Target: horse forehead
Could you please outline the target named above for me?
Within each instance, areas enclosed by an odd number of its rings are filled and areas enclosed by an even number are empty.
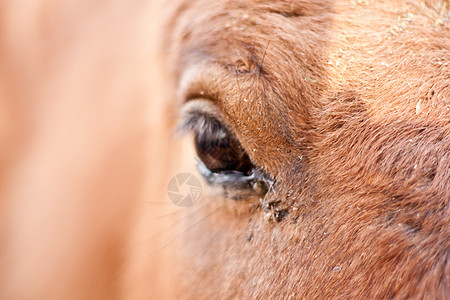
[[[278,155],[277,148],[290,147],[303,143],[304,131],[331,109],[331,113],[348,112],[349,103],[356,103],[358,107],[353,109],[366,112],[366,116],[378,122],[390,116],[414,118],[425,106],[417,100],[426,97],[432,87],[439,92],[432,102],[444,109],[448,91],[439,76],[443,72],[442,63],[428,64],[436,58],[450,59],[445,43],[449,42],[449,30],[445,26],[435,27],[430,8],[415,10],[406,4],[391,3],[381,6],[368,6],[338,1],[317,5],[311,2],[298,2],[296,7],[276,7],[262,6],[250,9],[247,1],[232,7],[226,1],[220,5],[204,3],[206,12],[198,17],[198,6],[182,14],[179,24],[175,59],[179,72],[184,72],[191,65],[219,64],[223,70],[204,75],[205,91],[213,85],[213,94],[222,101],[222,107],[237,123],[238,129],[255,142],[247,147],[258,153],[258,147],[263,146],[263,155]]]
[[[242,93],[244,89],[264,89],[264,93],[270,95],[264,101],[285,102],[289,108],[314,105],[317,99],[332,96],[338,92],[349,90],[369,98],[379,98],[388,91],[399,90],[388,83],[408,82],[408,85],[400,86],[401,90],[418,90],[414,84],[425,72],[436,78],[442,68],[442,63],[429,64],[429,60],[444,60],[448,58],[449,29],[445,26],[433,26],[437,18],[429,6],[419,10],[407,4],[389,2],[369,7],[362,5],[350,4],[345,1],[327,2],[316,4],[312,2],[296,2],[296,6],[282,6],[277,8],[275,3],[268,6],[261,5],[251,8],[248,1],[231,6],[227,1],[220,5],[204,3],[205,13],[198,16],[199,7],[195,7],[181,15],[178,30],[179,37],[175,43],[177,49],[175,59],[179,71],[185,70],[186,64],[203,64],[207,61],[217,62],[230,70],[229,76],[221,76],[219,80],[231,82],[227,87],[235,93]],[[244,85],[239,89],[239,73],[267,73],[266,82],[260,80],[257,85]],[[386,105],[392,97],[388,95],[383,100],[384,104],[376,109],[391,109],[396,105]],[[403,68],[397,68],[400,61]],[[234,100],[240,97],[227,97]]]

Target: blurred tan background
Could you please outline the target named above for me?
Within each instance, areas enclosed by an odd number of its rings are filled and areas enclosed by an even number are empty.
[[[170,248],[155,252],[167,239],[160,231],[173,223],[170,214],[160,219],[161,214],[173,211],[166,199],[167,178],[175,174],[179,158],[170,156],[180,150],[168,134],[175,115],[169,100],[174,92],[165,88],[164,51],[160,44],[163,20],[167,14],[166,1],[79,1],[45,0],[13,1],[0,1],[0,182],[1,186],[0,299],[160,299],[169,297],[173,289],[171,269]]]

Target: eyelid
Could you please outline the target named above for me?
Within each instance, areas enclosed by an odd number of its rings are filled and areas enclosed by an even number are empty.
[[[207,64],[207,66],[203,65],[198,65],[187,67],[180,77],[178,85],[178,99],[184,103],[197,100],[197,99],[206,101],[217,104],[220,100],[221,94],[221,89],[217,86],[217,82],[215,82],[214,78],[219,78],[225,74],[221,75],[222,67]]]
[[[198,171],[209,184],[222,187],[225,190],[230,190],[251,191],[250,195],[256,193],[256,195],[263,196],[273,187],[274,181],[264,174],[256,167],[252,169],[250,175],[245,175],[239,172],[233,171],[228,171],[217,173],[212,172],[205,166],[201,160],[196,159]],[[239,199],[238,195],[234,196],[228,195],[231,199]]]
[[[176,128],[176,131],[183,134],[189,131],[195,130],[198,124],[202,119],[209,118],[217,120],[220,123],[231,133],[233,132],[228,123],[223,116],[223,115],[219,108],[206,99],[197,99],[195,100],[191,100],[184,104],[181,109],[180,114],[180,120]]]

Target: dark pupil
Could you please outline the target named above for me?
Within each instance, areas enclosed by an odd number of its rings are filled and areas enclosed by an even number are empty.
[[[204,120],[205,123],[201,131],[196,133],[195,140],[196,150],[199,157],[207,168],[213,172],[234,171],[242,172],[246,174],[250,173],[252,166],[250,160],[238,141],[230,135],[228,131],[216,120],[211,118],[208,118]]]

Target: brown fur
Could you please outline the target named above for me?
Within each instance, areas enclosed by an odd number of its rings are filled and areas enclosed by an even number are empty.
[[[448,2],[353,1],[276,1],[268,4],[262,1],[184,1],[168,28],[172,34],[170,60],[183,99],[207,98],[220,108],[252,160],[275,178],[277,186],[265,197],[282,201],[276,209],[290,212],[281,223],[265,221],[262,208],[230,216],[234,208],[206,220],[186,236],[183,268],[187,269],[181,294],[187,298],[294,299],[334,298],[351,299],[384,298],[415,298],[446,299],[449,294],[449,268],[450,130],[450,39]],[[251,233],[251,242],[245,239]]]
[[[0,139],[1,219],[0,240],[0,299],[254,299],[448,299],[450,292],[450,241],[449,210],[450,188],[450,18],[448,1],[417,0],[403,1],[343,1],[177,0],[158,2],[110,1],[104,2],[35,0],[26,5],[12,1],[0,2]],[[195,172],[191,139],[181,144],[172,138],[178,111],[188,101],[203,98],[216,105],[227,128],[232,130],[254,163],[276,181],[265,197],[250,196],[242,201],[231,200],[203,182],[203,199],[193,207],[177,210],[166,198],[167,182],[177,172]]]

